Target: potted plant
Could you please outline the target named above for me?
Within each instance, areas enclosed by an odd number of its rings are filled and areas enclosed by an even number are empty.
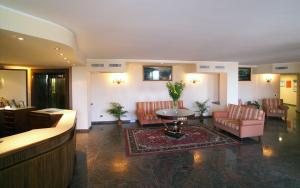
[[[173,108],[176,109],[177,107],[179,98],[180,98],[185,87],[185,83],[182,81],[178,82],[175,82],[174,84],[170,82],[167,82],[166,86],[168,90],[170,98],[171,97],[173,101]]]
[[[110,104],[110,108],[107,111],[108,113],[112,115],[116,118],[117,118],[117,125],[121,125],[122,124],[121,117],[124,117],[125,115],[128,111],[124,110],[124,106],[123,106],[119,103],[115,102],[111,102]]]
[[[209,100],[206,100],[203,102],[196,101],[195,103],[198,109],[199,110],[195,112],[199,112],[199,116],[201,123],[203,120],[203,114],[208,111],[209,106],[207,105],[208,101]]]
[[[247,105],[252,106],[254,106],[258,109],[260,109],[260,103],[259,105],[258,101],[252,101],[254,102],[250,101],[247,101]]]

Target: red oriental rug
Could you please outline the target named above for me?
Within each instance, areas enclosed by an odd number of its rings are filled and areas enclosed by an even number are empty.
[[[207,128],[204,126],[186,126],[182,128],[182,132],[186,134],[178,139],[165,135],[162,128],[129,128],[125,129],[125,138],[127,153],[128,155],[133,156],[149,154],[156,154],[170,152],[188,150],[204,148],[216,146],[230,145],[235,144],[239,144],[240,142],[211,128]]]

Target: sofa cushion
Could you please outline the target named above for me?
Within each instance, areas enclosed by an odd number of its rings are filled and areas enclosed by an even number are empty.
[[[240,119],[243,120],[263,120],[264,116],[264,112],[261,110],[252,108],[244,107],[243,107],[241,111],[241,115]]]
[[[271,113],[282,114],[286,113],[284,112],[286,111],[279,108],[273,108],[269,109],[270,114]]]
[[[239,130],[240,125],[238,124],[240,124],[239,120],[228,119],[222,118],[216,118],[215,121],[220,124],[222,124],[222,125],[230,128],[235,130]]]
[[[240,119],[241,113],[241,108],[243,108],[239,105],[237,105],[229,104],[228,108],[229,114],[229,119],[237,120]]]
[[[157,120],[158,118],[155,114],[151,113],[149,114],[145,114],[144,117],[145,120]]]

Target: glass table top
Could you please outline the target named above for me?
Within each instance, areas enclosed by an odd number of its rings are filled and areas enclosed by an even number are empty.
[[[163,109],[156,111],[156,115],[162,117],[171,117],[169,118],[174,117],[172,118],[181,117],[186,117],[193,116],[196,114],[192,111],[187,109]]]

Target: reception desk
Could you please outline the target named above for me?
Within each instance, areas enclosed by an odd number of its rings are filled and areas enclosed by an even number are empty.
[[[48,128],[33,129],[29,131],[11,136],[0,138],[0,187],[6,188],[15,187],[21,188],[25,187],[34,188],[52,187],[59,188],[64,188],[68,186],[72,178],[75,160],[75,154],[76,138],[75,134],[76,118],[76,112],[72,110],[45,109],[32,112],[44,116],[55,116],[55,118],[60,117],[55,123],[56,124]]]

